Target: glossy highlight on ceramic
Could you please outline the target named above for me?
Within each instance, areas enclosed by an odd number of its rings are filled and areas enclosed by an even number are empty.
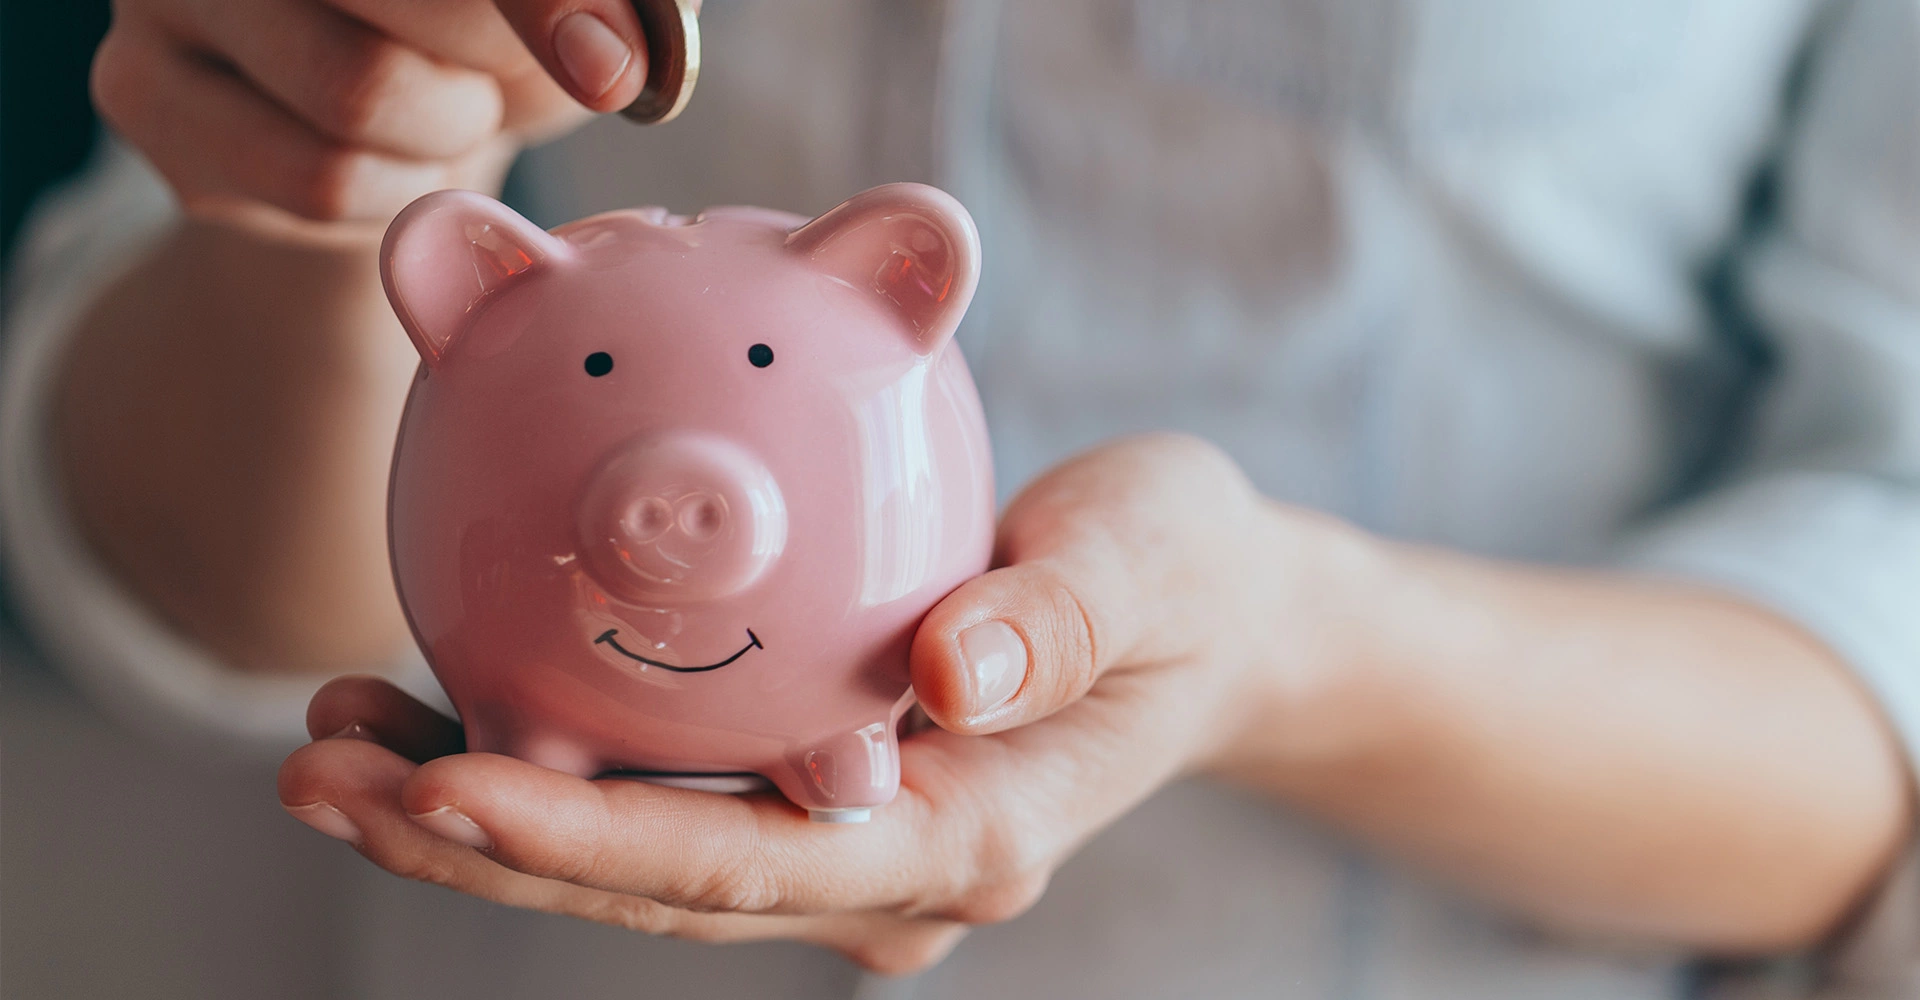
[[[979,244],[971,219],[949,195],[918,184],[870,189],[815,220],[757,208],[714,208],[690,220],[653,208],[607,213],[544,232],[496,201],[471,192],[436,192],[408,207],[389,228],[381,260],[388,296],[423,359],[402,420],[391,478],[390,531],[395,580],[416,637],[462,718],[471,750],[505,753],[583,776],[626,771],[689,787],[732,788],[759,774],[820,821],[856,821],[892,799],[900,781],[895,725],[911,701],[906,652],[921,616],[948,591],[987,567],[994,523],[990,456],[977,391],[952,335],[977,284]]]

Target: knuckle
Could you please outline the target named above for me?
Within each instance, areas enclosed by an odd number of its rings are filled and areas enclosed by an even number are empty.
[[[1203,438],[1187,433],[1166,431],[1144,435],[1138,439],[1139,446],[1154,453],[1164,459],[1196,471],[1216,472],[1237,469],[1237,465],[1229,455],[1217,445]]]
[[[559,881],[588,886],[601,885],[599,874],[604,866],[600,849],[584,845],[578,849],[565,848],[544,852],[527,865],[515,865],[525,871]]]
[[[317,106],[314,110],[317,125],[345,141],[358,141],[369,137],[393,103],[404,99],[404,74],[407,55],[398,45],[380,40],[367,40],[347,47],[337,64],[324,72]]]
[[[674,910],[654,900],[634,896],[607,894],[600,899],[591,910],[583,915],[597,922],[652,936],[668,935],[682,937],[697,938],[697,934],[686,933]]]
[[[1200,437],[1176,432],[1161,432],[1139,438],[1139,445],[1160,471],[1153,481],[1163,489],[1173,490],[1184,496],[1204,496],[1214,501],[1250,500],[1255,494],[1254,488],[1235,459],[1221,447]]]
[[[968,933],[968,929],[957,923],[923,923],[886,936],[876,949],[870,969],[884,975],[917,975],[940,963]]]
[[[681,940],[705,944],[721,944],[732,943],[742,940],[743,933],[727,922],[727,918],[675,910],[663,906],[671,927],[658,933]]]
[[[577,832],[550,843],[537,859],[538,874],[548,878],[585,886],[604,886],[610,882],[619,866],[615,853],[619,851],[619,839],[614,835],[608,815],[602,809],[586,825],[586,832]]]
[[[330,148],[314,153],[294,174],[287,206],[300,214],[321,221],[337,221],[351,216],[355,210],[356,193],[369,172],[377,167],[371,154],[343,148]]]
[[[1048,876],[1036,873],[1015,876],[1010,879],[976,889],[966,894],[944,914],[949,919],[970,925],[986,925],[1006,922],[1021,916],[1033,907],[1043,895],[1048,885]]]
[[[904,976],[925,972],[946,956],[966,933],[965,926],[946,924],[931,924],[914,926],[877,935],[845,950],[847,957],[869,971],[888,976]]]
[[[948,898],[964,898],[980,885],[997,885],[1021,878],[1025,873],[1047,871],[1051,853],[1043,837],[1030,831],[1034,824],[1025,822],[1002,822],[990,824],[977,835],[973,848],[975,876],[966,888]]]
[[[1062,585],[1055,590],[1056,620],[1065,622],[1062,649],[1062,677],[1071,696],[1078,697],[1090,690],[1096,680],[1098,641],[1093,617],[1080,597],[1069,587]]]
[[[406,879],[450,888],[456,886],[457,876],[455,868],[433,852],[425,852],[384,859],[381,863],[391,873]]]
[[[777,904],[777,898],[749,860],[742,857],[715,868],[710,875],[692,887],[683,903],[687,908],[700,912],[732,912],[755,913],[772,909]]]
[[[124,132],[130,119],[138,115],[146,89],[139,82],[144,78],[150,80],[153,76],[142,68],[150,59],[121,30],[109,30],[96,51],[89,73],[89,88],[95,108],[108,123]]]
[[[602,875],[606,862],[604,839],[584,836],[549,839],[543,836],[530,837],[514,835],[498,838],[488,856],[495,862],[525,875],[590,888],[603,885]]]
[[[1048,626],[1044,644],[1035,644],[1053,659],[1048,671],[1060,702],[1079,697],[1091,688],[1096,678],[1098,641],[1093,618],[1077,593],[1072,580],[1058,568],[1041,562],[1035,565],[1042,575],[1040,582]]]
[[[915,942],[910,944],[891,944],[867,949],[858,961],[870,971],[887,976],[905,976],[917,974],[925,971],[937,963],[942,954],[929,945],[921,942]]]

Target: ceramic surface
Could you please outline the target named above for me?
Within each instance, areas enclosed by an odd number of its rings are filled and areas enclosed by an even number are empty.
[[[978,395],[952,335],[976,286],[980,245],[970,217],[950,196],[922,185],[873,188],[814,221],[758,208],[715,208],[691,219],[648,208],[599,215],[545,233],[489,197],[442,191],[415,202],[392,223],[381,256],[388,295],[423,359],[402,420],[391,477],[390,526],[395,581],[417,638],[465,724],[470,750],[506,753],[586,777],[619,770],[701,787],[725,787],[728,774],[760,774],[819,819],[856,819],[895,796],[899,778],[895,723],[911,701],[906,650],[921,616],[948,591],[987,567],[993,531],[991,464]]]

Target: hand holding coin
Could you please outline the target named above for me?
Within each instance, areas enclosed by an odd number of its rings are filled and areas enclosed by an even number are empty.
[[[117,0],[114,20],[94,62],[93,93],[103,118],[160,172],[190,214],[252,217],[262,207],[303,220],[384,222],[419,195],[451,186],[493,191],[520,148],[553,139],[598,113],[621,111],[640,122],[668,121],[686,106],[699,68],[698,0],[437,0],[431,4],[385,0],[251,0],[243,4],[210,4],[196,0]]]
[[[634,11],[640,20],[648,51],[647,80],[638,98],[621,112],[626,117],[643,125],[669,122],[684,109],[693,92],[700,68],[700,39],[698,21],[699,0],[633,0]]]

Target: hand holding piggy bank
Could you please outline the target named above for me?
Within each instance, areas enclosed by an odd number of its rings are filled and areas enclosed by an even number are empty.
[[[394,219],[381,254],[387,293],[423,360],[404,412],[391,476],[390,531],[395,579],[415,635],[464,722],[469,750],[503,753],[584,777],[623,771],[658,781],[726,791],[765,778],[817,820],[858,821],[894,797],[899,779],[896,722],[911,702],[906,654],[918,621],[944,594],[987,567],[994,529],[990,458],[978,395],[952,335],[976,287],[980,244],[971,220],[954,199],[928,186],[899,184],[868,190],[815,220],[755,208],[716,208],[689,220],[655,208],[608,213],[544,232],[491,198],[452,190],[423,197]]]

